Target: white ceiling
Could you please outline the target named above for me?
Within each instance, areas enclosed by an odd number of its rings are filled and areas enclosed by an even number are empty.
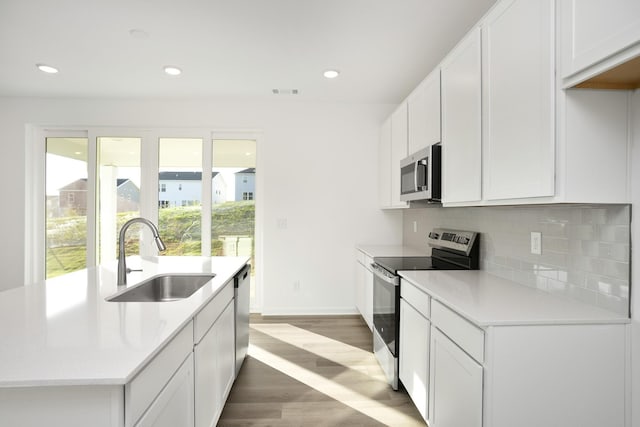
[[[273,98],[272,89],[299,89],[299,95],[278,95],[301,100],[380,103],[397,103],[405,97],[489,8],[496,0],[54,0],[0,0],[0,96],[127,97],[216,97]],[[46,75],[36,69],[35,63],[45,63],[61,69],[57,75]],[[181,76],[169,77],[161,69],[166,65],[174,65],[184,69]],[[321,74],[328,68],[338,68],[342,73],[337,79],[327,80]],[[138,28],[148,34],[147,38],[132,37],[129,32]]]

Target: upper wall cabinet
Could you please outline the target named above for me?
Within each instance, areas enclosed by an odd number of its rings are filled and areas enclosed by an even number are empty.
[[[443,206],[466,206],[556,203],[629,203],[631,190],[628,153],[631,137],[630,90],[566,89],[568,78],[574,80],[624,57],[636,58],[621,65],[640,83],[640,0],[500,0],[478,24],[449,54],[394,113],[382,134],[388,134],[385,151],[392,161],[384,164],[391,188],[380,189],[389,195],[385,207],[407,207],[399,199],[399,160],[419,148],[438,141],[439,129],[432,128],[428,123],[436,123],[441,111],[443,163]],[[441,87],[441,110],[434,107],[432,102],[440,93],[435,89]],[[565,68],[556,73],[559,63]]]
[[[441,66],[442,94],[442,180],[443,190],[442,199],[443,203],[460,202],[472,202],[481,200],[481,166],[482,162],[481,117],[481,35],[480,28],[476,28],[446,57]]]
[[[379,197],[378,195],[379,206],[383,208],[390,207],[391,203],[391,136],[391,116],[381,125],[378,149],[378,185]]]
[[[555,77],[554,60],[554,0],[512,0],[501,2],[487,15],[482,27],[483,48],[483,174],[484,178],[483,187],[484,198],[490,200],[513,199],[549,196],[554,196],[554,158],[555,142],[554,127]]]
[[[394,112],[382,125],[380,133],[378,156],[379,200],[379,204],[382,209],[404,208],[408,207],[407,203],[400,200],[400,160],[407,156],[408,133],[407,124],[408,113],[407,108],[407,103],[403,102]]]
[[[441,141],[441,99],[440,70],[437,68],[424,79],[424,81],[407,97],[408,115],[408,154],[412,154],[421,149]]]
[[[562,0],[560,10],[562,45],[562,74],[566,86],[572,86],[627,61],[631,58],[640,55],[640,0]],[[629,88],[621,85],[628,84],[623,71],[603,86],[602,81],[600,87],[616,87]],[[628,71],[634,75],[637,83],[640,63]]]

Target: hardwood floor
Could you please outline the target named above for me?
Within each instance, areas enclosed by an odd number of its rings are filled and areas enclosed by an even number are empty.
[[[360,316],[306,316],[266,317],[251,315],[249,353],[235,382],[218,424],[224,426],[426,426],[405,391],[394,392],[386,382],[384,375],[372,352],[372,334]]]

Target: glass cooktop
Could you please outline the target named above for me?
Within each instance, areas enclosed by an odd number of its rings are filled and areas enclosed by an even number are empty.
[[[422,257],[375,257],[374,262],[382,267],[389,272],[397,275],[397,271],[408,270],[462,270],[467,268],[435,258],[424,256]]]

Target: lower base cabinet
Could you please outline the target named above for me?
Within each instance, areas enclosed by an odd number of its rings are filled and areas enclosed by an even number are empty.
[[[538,427],[542,426],[629,427],[630,408],[627,391],[629,372],[626,363],[629,345],[629,324],[598,322],[563,324],[552,321],[527,324],[501,324],[479,327],[442,302],[433,298],[406,280],[401,280],[400,355],[400,378],[416,406],[430,427]],[[428,406],[423,398],[428,389]]]
[[[194,419],[194,380],[193,357],[191,353],[187,358],[136,425],[136,427],[164,427],[187,426],[193,425]]]
[[[431,380],[430,384],[431,408],[430,420],[432,425],[438,427],[482,427],[483,367],[474,360],[436,328],[432,326],[431,337]]]
[[[428,410],[429,398],[429,346],[430,322],[413,307],[402,298],[400,304],[400,344],[399,378],[421,415],[425,420],[429,418]]]
[[[229,350],[234,348],[235,333],[234,328],[234,306],[232,300],[194,349],[196,378],[195,383],[195,427],[211,427],[216,425],[235,377],[235,352]]]
[[[370,268],[370,265],[373,261],[371,257],[356,249],[356,255],[357,259],[356,264],[356,271],[355,294],[356,307],[367,324],[370,330],[373,330],[373,274]]]

